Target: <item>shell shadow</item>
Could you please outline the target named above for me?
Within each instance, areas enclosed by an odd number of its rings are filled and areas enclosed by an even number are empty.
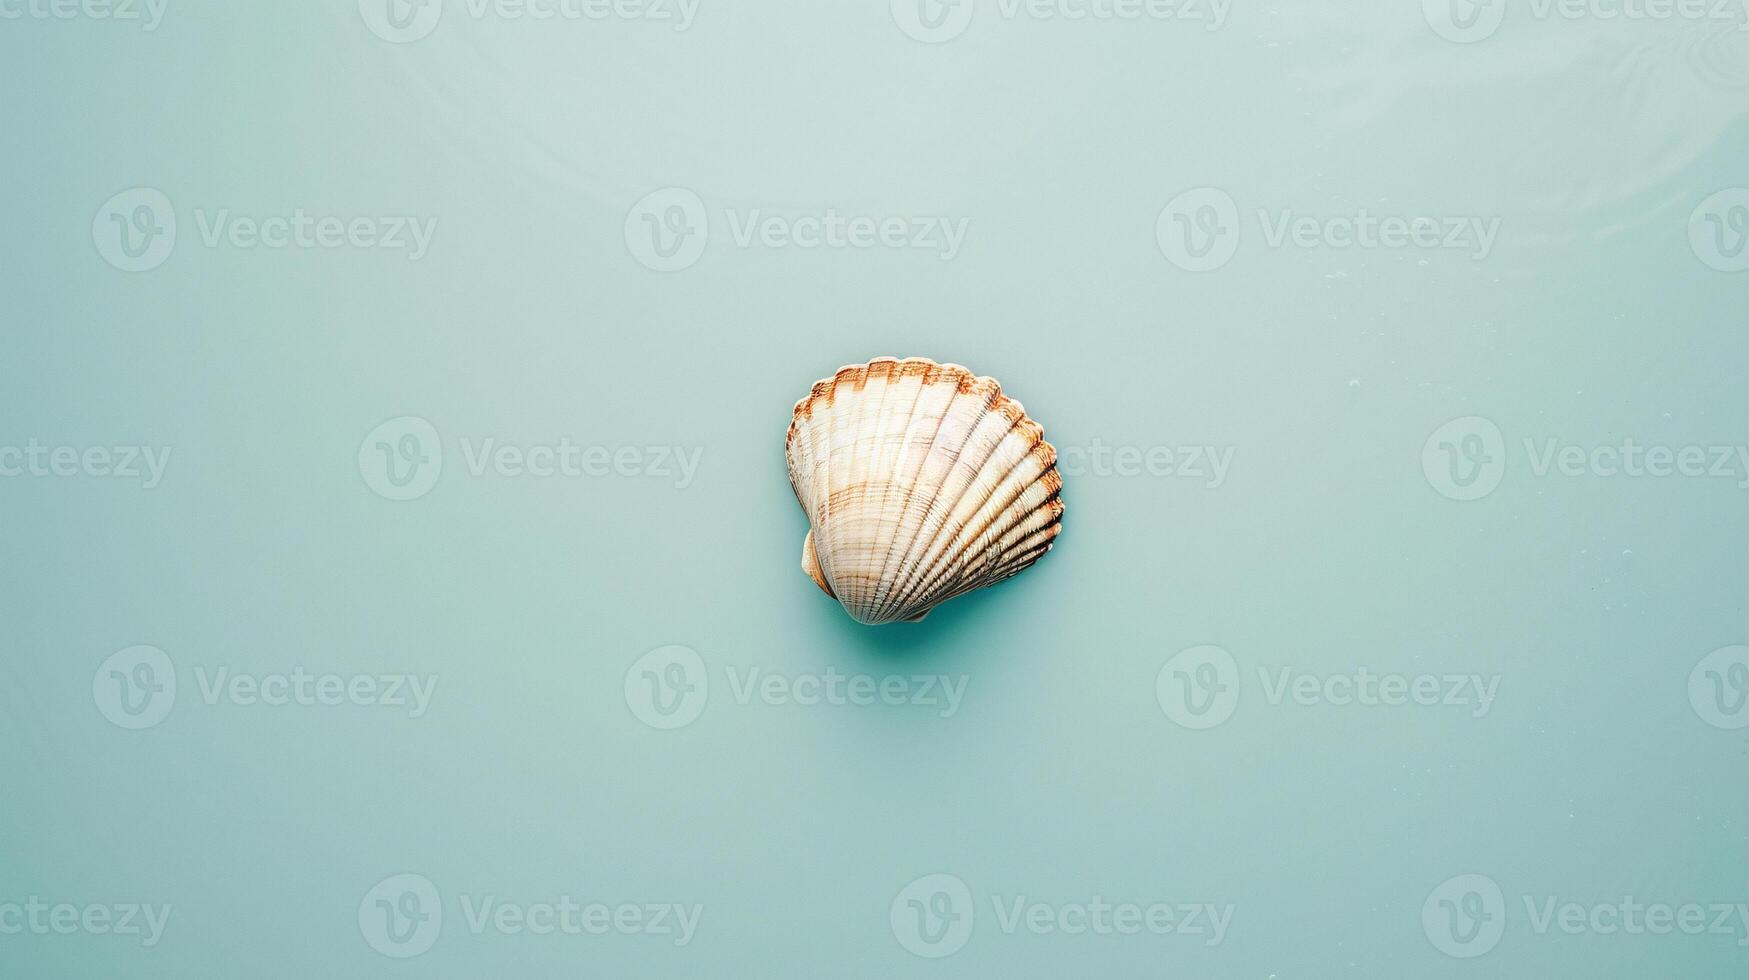
[[[921,664],[965,663],[967,659],[981,655],[990,644],[982,641],[983,625],[1001,614],[1002,605],[1026,601],[1016,590],[1003,589],[1003,583],[994,588],[982,589],[954,598],[933,610],[922,621],[871,626],[857,622],[836,602],[823,595],[815,596],[822,601],[813,604],[820,620],[819,633],[835,652],[848,655],[868,665],[889,668],[896,663]]]

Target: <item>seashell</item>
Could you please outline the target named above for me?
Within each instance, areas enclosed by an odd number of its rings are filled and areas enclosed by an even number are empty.
[[[801,567],[823,591],[838,600],[852,617],[866,625],[918,620],[946,600],[1019,574],[1053,546],[1063,510],[1055,451],[1036,422],[989,377],[977,377],[964,367],[918,358],[881,357],[862,365],[850,365],[814,385],[810,394],[796,403],[785,442],[791,485],[812,526],[803,543]]]

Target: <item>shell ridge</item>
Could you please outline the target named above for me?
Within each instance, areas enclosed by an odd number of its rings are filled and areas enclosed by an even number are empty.
[[[861,408],[874,363],[864,365],[846,365],[834,375],[831,450],[831,455],[836,458],[833,480],[830,484],[831,500],[830,513],[825,523],[829,527],[828,558],[822,562],[823,569],[829,564],[829,574],[836,594],[851,608],[858,603],[857,563],[854,556],[842,552],[843,543],[855,544],[862,490],[858,473],[862,454],[857,451],[861,435]]]
[[[1063,506],[1054,494],[1051,499],[1030,514],[1027,518],[1004,535],[1000,546],[992,549],[981,562],[978,573],[968,578],[961,591],[968,591],[988,585],[1009,577],[1033,563],[1052,547],[1051,543],[1060,531]]]
[[[956,536],[927,568],[921,588],[925,593],[940,588],[953,588],[966,578],[968,572],[981,566],[976,559],[985,553],[991,542],[1015,523],[1025,519],[1024,513],[1014,516],[1010,524],[1002,524],[1003,519],[1014,513],[1015,506],[1040,477],[1027,478],[1017,474],[1033,460],[1033,450],[1030,446],[1025,452],[1016,453],[998,479],[992,483]],[[1003,443],[1019,428],[1022,420],[1016,419],[1001,436]]]
[[[819,485],[815,479],[819,471],[819,436],[820,414],[817,410],[820,394],[813,389],[803,400],[796,402],[796,409],[791,417],[791,425],[796,428],[796,438],[806,449],[796,460],[796,475],[808,487],[808,497],[801,505],[808,513],[808,522],[811,527],[820,510],[820,498]]]
[[[867,385],[868,365],[845,365],[834,375],[830,456],[839,458],[833,465],[833,478],[829,483],[829,514],[825,524],[830,530],[830,553],[833,557],[832,565],[827,573],[836,594],[854,593],[853,570],[844,566],[851,563],[839,561],[839,542],[846,531],[852,531],[855,520],[855,475],[858,459],[856,449],[859,396]],[[842,457],[848,455],[847,463]]]
[[[915,569],[907,578],[898,601],[900,606],[914,610],[928,609],[942,601],[940,594],[953,586],[942,581],[941,570],[954,567],[954,547],[963,540],[967,525],[977,519],[995,486],[985,489],[980,477],[984,467],[994,460],[1017,422],[1005,409],[1009,400],[1002,395],[999,384],[989,378],[976,378],[971,384],[972,391],[984,388],[976,416],[967,429],[967,437],[938,499],[941,505],[931,516],[939,516],[940,522],[921,552],[916,554]]]
[[[920,503],[917,493],[923,471],[938,444],[952,407],[953,397],[949,397],[939,413],[934,418],[934,429],[930,432],[928,444],[918,456],[917,468],[906,483],[904,501],[899,509],[894,536],[883,564],[882,579],[887,582],[886,568],[903,568],[892,564],[899,544],[899,531],[910,529],[911,541],[907,543],[904,557],[908,558],[915,543],[915,534],[922,529],[918,521],[907,520],[916,513],[915,507]],[[894,596],[897,582],[892,582],[886,586],[886,596],[869,611],[872,622],[884,622]],[[919,401],[949,366],[941,366],[937,371],[926,368],[919,390]],[[926,511],[928,502],[922,502]],[[912,443],[907,438],[907,447]]]
[[[824,439],[821,448],[819,465],[820,479],[816,484],[816,494],[823,480],[825,493],[816,500],[821,514],[814,530],[814,542],[817,556],[828,556],[818,561],[823,576],[827,579],[835,595],[842,595],[843,591],[836,579],[832,536],[834,515],[832,505],[836,492],[832,460],[838,446],[838,422],[844,405],[848,405],[848,399],[841,401],[838,397],[838,388],[846,374],[846,368],[841,368],[833,377],[820,383],[824,411],[820,412]]]
[[[1053,461],[1045,464],[1031,476],[1022,475],[1018,490],[1013,500],[1005,504],[1003,512],[985,528],[974,546],[968,549],[986,557],[959,570],[962,576],[983,574],[991,565],[1000,563],[1006,551],[1016,543],[1015,532],[1035,519],[1038,512],[1050,506],[1059,496],[1062,482],[1054,469],[1054,450],[1040,440]],[[1037,464],[1039,446],[1035,445],[1017,464],[1017,470],[1030,468]],[[1012,519],[1002,520],[1010,515]]]
[[[805,479],[808,490],[808,506],[810,521],[810,533],[816,553],[816,561],[821,577],[829,583],[829,574],[823,562],[818,560],[821,549],[825,547],[825,534],[823,529],[825,514],[825,501],[821,489],[825,474],[826,455],[823,451],[822,427],[826,416],[822,403],[824,393],[817,384],[809,399],[806,428],[807,452]]]
[[[836,531],[849,532],[854,542],[854,526],[858,518],[859,504],[857,489],[861,484],[861,471],[865,464],[865,454],[858,451],[861,435],[862,414],[859,410],[866,393],[868,382],[866,368],[853,368],[852,384],[843,403],[845,414],[834,424],[845,424],[844,432],[834,434],[845,442],[841,443],[849,455],[843,484],[833,488],[839,526]],[[861,591],[854,574],[855,556],[834,553],[835,586],[848,602],[857,602]]]
[[[974,523],[980,528],[997,519],[1007,505],[1020,496],[1026,486],[1018,486],[1010,497],[991,511],[988,505],[1005,485],[1005,478],[1026,460],[1028,454],[1020,453],[997,480],[979,493],[964,524],[937,548],[933,547],[923,555],[927,563],[913,586],[908,600],[920,600],[945,584],[944,577],[956,568],[955,555],[963,553],[963,546],[977,540],[978,532],[972,530]],[[992,459],[1021,421],[1017,418],[1010,418],[1003,410],[1003,398],[998,394],[979,421],[999,416],[1009,423],[995,438],[986,455],[986,460]],[[980,490],[975,479],[961,492],[948,516],[961,510],[961,505],[972,499],[969,495]],[[979,522],[986,509],[990,511],[988,517]]]
[[[1004,461],[1007,467],[978,500],[965,519],[958,534],[930,569],[924,588],[934,591],[951,591],[973,571],[981,567],[991,556],[986,553],[992,541],[1013,524],[1025,519],[1025,511],[1016,509],[1027,500],[1027,490],[1038,475],[1021,472],[1031,466],[1036,442],[1028,442],[1024,449],[1003,450],[1015,439],[1038,439],[1029,430],[1036,430],[1036,425],[1024,426],[1025,418],[1016,418],[1002,437],[990,459]]]
[[[879,485],[879,468],[884,455],[880,451],[881,432],[879,424],[880,410],[891,390],[890,360],[877,358],[870,361],[856,389],[861,399],[859,410],[854,415],[855,425],[852,435],[852,459],[849,486],[854,492],[848,499],[850,530],[857,541],[867,541],[864,529],[872,519],[878,521],[878,511],[870,511],[870,490]],[[860,548],[856,553],[846,556],[851,566],[843,570],[850,580],[847,584],[849,600],[865,606],[873,588],[867,577],[870,552]],[[879,383],[878,395],[870,396],[868,391]],[[867,411],[872,397],[874,412]]]
[[[893,515],[889,528],[886,512],[892,509],[890,495],[883,493],[883,514],[874,549],[882,554],[881,562],[876,572],[876,587],[870,609],[878,608],[885,600],[890,590],[887,573],[894,556],[894,543],[903,524],[902,518],[915,482],[907,481],[904,485],[905,498]],[[912,450],[912,426],[909,421],[898,435],[899,449],[889,477],[896,482],[907,474],[906,465]],[[904,410],[907,420],[913,416],[926,388],[920,378]],[[901,361],[901,384],[895,386],[903,389],[904,366],[912,361]]]
[[[995,569],[988,576],[981,578],[975,583],[969,583],[949,594],[942,597],[941,602],[993,585],[1012,577],[1032,566],[1050,550],[1052,545],[1045,543],[1017,554],[1014,560]]]
[[[954,486],[954,480],[959,473],[964,451],[971,442],[1000,392],[1000,387],[992,378],[961,378],[959,391],[949,400],[949,411],[942,416],[945,420],[961,397],[971,395],[980,382],[989,382],[990,390],[983,393],[977,408],[977,414],[967,422],[957,444],[952,449],[953,458],[945,466],[942,478],[929,502],[920,531],[927,528],[930,517],[938,518],[935,527],[928,529],[928,538],[915,540],[905,556],[911,569],[895,598],[889,601],[885,610],[898,618],[908,618],[925,608],[917,594],[923,570],[917,567],[933,553],[934,544],[950,522],[953,505],[966,490],[966,486]],[[975,477],[975,470],[967,478]]]
[[[947,588],[956,593],[994,583],[1001,568],[1030,535],[1057,522],[1063,509],[1057,494],[1061,480],[1053,480],[1047,472],[1027,482],[1014,503],[1007,506],[1004,512],[1019,514],[1016,520],[986,530],[975,546],[966,549],[967,555],[973,555],[957,567],[954,581]]]
[[[951,469],[952,463],[937,467],[942,471],[932,474],[936,478],[925,487],[926,477],[930,476],[932,463],[951,451],[957,461],[957,449],[950,449],[943,437],[953,438],[955,423],[953,419],[956,392],[948,395],[935,420],[928,445],[919,456],[918,469],[906,491],[905,503],[900,513],[900,525],[905,531],[904,546],[890,582],[886,598],[873,610],[874,621],[881,622],[907,618],[903,598],[930,516],[935,512],[935,502],[940,496],[946,475]],[[899,536],[895,535],[894,545],[900,544]]]
[[[1060,529],[1061,503],[1053,499],[1005,534],[999,544],[991,549],[991,556],[982,563],[974,580],[981,585],[999,580],[1014,573],[1010,569],[1017,563],[1024,565],[1036,560],[1037,556],[1032,554],[1032,550],[1040,546],[1047,550]]]
[[[803,405],[811,400],[806,398],[799,402],[792,418],[790,434],[786,438],[786,447],[789,457],[789,467],[792,486],[810,522],[810,531],[815,521],[817,512],[812,485],[814,466],[812,419],[802,414]]]

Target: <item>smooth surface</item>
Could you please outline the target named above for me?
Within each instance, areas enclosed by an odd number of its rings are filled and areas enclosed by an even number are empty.
[[[693,24],[472,16],[455,0],[427,38],[401,46],[374,36],[353,0],[275,4],[172,1],[158,28],[91,18],[0,21],[5,234],[0,236],[0,445],[172,447],[162,478],[0,477],[0,902],[172,906],[158,944],[89,930],[0,933],[0,976],[603,976],[1724,977],[1742,974],[1748,925],[1703,935],[1536,931],[1545,903],[1748,903],[1749,740],[1702,717],[1688,679],[1710,650],[1746,643],[1743,466],[1719,478],[1536,475],[1545,446],[1742,446],[1749,412],[1749,274],[1715,271],[1690,242],[1691,215],[1716,191],[1749,185],[1749,36],[1726,24],[1536,15],[1526,3],[1474,44],[1442,39],[1416,2],[1232,5],[1223,22],[1006,17],[992,0],[949,42],[913,40],[883,2],[699,4]],[[909,626],[859,627],[796,569],[805,523],[786,484],[781,437],[806,383],[875,354],[925,354],[992,374],[1084,462],[1066,475],[1067,531],[1037,568]],[[1320,219],[1384,216],[1501,220],[1489,250],[1270,245],[1286,210]],[[532,933],[473,919],[488,895],[526,913],[539,902],[702,904],[694,935]],[[1338,697],[1361,666],[1373,674],[1499,677],[1485,715],[1474,705],[1271,703],[1285,667]],[[235,218],[291,217],[437,219],[427,249],[235,245]],[[428,706],[259,704],[215,676],[264,678],[308,674],[436,677]],[[1094,902],[1233,905],[1225,936],[1032,932],[1026,904],[1069,926]],[[176,211],[177,243],[156,269],[124,273],[100,253],[108,198],[156,187]],[[171,710],[149,728],[121,728],[101,711],[108,658],[139,643],[162,649],[178,683]],[[1502,431],[1504,478],[1479,500],[1451,500],[1435,483],[1485,431],[1457,431],[1422,455],[1436,429],[1472,415]],[[805,248],[767,244],[826,234],[826,211],[930,224],[933,245]],[[1219,658],[1196,651],[1155,684],[1179,651],[1213,645],[1231,656],[1239,698],[1212,728],[1172,700]],[[1444,897],[1503,928],[1482,958],[1454,959],[1435,944]],[[431,899],[407,873],[430,882],[443,917],[425,952],[402,960],[385,913]],[[387,482],[378,445],[436,436],[443,465]],[[690,480],[649,456],[612,458],[621,446],[702,450]],[[849,673],[934,704],[850,703]],[[1226,469],[1174,452],[1171,476],[1148,474],[1148,450],[1207,446]],[[675,238],[692,202],[671,186],[707,204],[708,237]],[[578,450],[574,477],[510,475],[559,461],[563,438]],[[1208,238],[1224,216],[1244,219],[1238,242]]]

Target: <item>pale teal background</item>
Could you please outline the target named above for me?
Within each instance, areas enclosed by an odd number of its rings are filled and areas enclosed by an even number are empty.
[[[1236,4],[1226,24],[1004,21],[984,5],[964,37],[931,46],[902,34],[884,2],[703,3],[691,31],[638,22],[473,21],[450,10],[432,37],[398,46],[370,34],[352,0],[276,4],[174,1],[157,32],[108,21],[0,20],[1,134],[0,444],[169,444],[174,461],[158,489],[103,478],[0,480],[0,900],[172,903],[159,947],[107,936],[0,936],[0,977],[601,976],[1738,977],[1749,965],[1735,937],[1534,935],[1516,899],[1749,902],[1749,740],[1700,720],[1685,695],[1689,670],[1708,650],[1745,642],[1746,495],[1729,481],[1532,478],[1517,441],[1738,444],[1749,438],[1749,276],[1709,270],[1687,244],[1689,213],[1714,190],[1749,184],[1749,35],[1684,24],[1514,19],[1479,45],[1442,41],[1411,2]],[[997,376],[1062,445],[1230,445],[1235,466],[1223,487],[1167,478],[1071,477],[1065,537],[1039,567],[912,627],[860,628],[796,569],[805,524],[785,482],[780,443],[791,405],[818,376],[876,354],[927,354]],[[723,206],[966,216],[963,254],[736,249],[723,228],[690,270],[653,273],[627,252],[622,223],[635,200],[674,184]],[[1253,235],[1220,271],[1181,272],[1156,247],[1154,218],[1176,193],[1222,186],[1246,209],[1500,216],[1501,242],[1483,263],[1449,252],[1268,249]],[[1154,678],[1173,652],[1207,642],[1229,649],[1242,668],[1500,673],[1501,695],[1485,719],[1446,708],[1272,707],[1248,688],[1234,718],[1209,732],[1180,729],[1155,703]],[[456,894],[704,904],[696,940],[473,936],[459,926]],[[205,706],[187,669],[199,663],[244,671],[416,672],[441,678],[432,711]],[[1173,936],[1003,936],[988,895],[1236,904],[1221,946]],[[703,447],[698,479],[470,479],[455,449],[456,438]],[[969,675],[962,711],[734,704],[726,667]],[[431,253],[203,248],[193,209],[263,215],[436,216]],[[1500,490],[1469,504],[1444,499],[1422,478],[1421,445],[1436,426],[1466,414],[1496,420],[1515,454]],[[906,882],[937,870],[964,877],[979,902],[977,932],[952,958],[919,960],[894,940],[887,908]],[[420,958],[386,960],[361,939],[357,903],[385,875],[427,874],[446,895],[444,936]],[[428,497],[398,504],[369,491],[355,460],[364,433],[401,414],[430,419],[452,456]],[[666,643],[694,647],[713,671],[711,704],[692,726],[656,732],[628,710],[621,682],[636,657]],[[184,672],[172,716],[139,733],[106,722],[90,695],[97,664],[136,642],[162,646]],[[160,269],[123,274],[98,256],[90,223],[107,197],[136,185],[160,188],[178,208],[180,241]],[[1421,903],[1441,880],[1489,873],[1508,893],[1507,935],[1481,960],[1447,959],[1422,934]]]

